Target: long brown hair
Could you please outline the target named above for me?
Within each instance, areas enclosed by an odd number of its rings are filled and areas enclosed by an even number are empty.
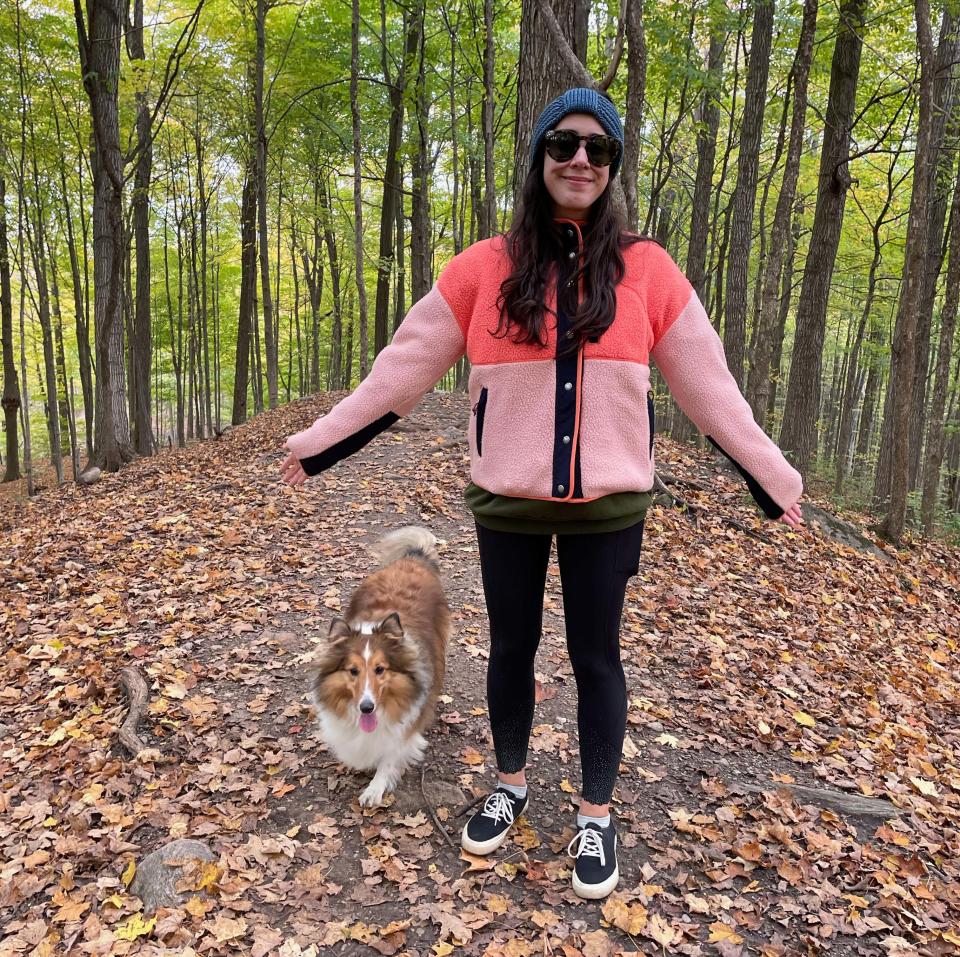
[[[516,343],[546,344],[545,324],[546,316],[545,294],[550,274],[563,253],[561,236],[554,223],[553,203],[543,179],[543,145],[532,161],[523,186],[519,208],[504,241],[514,269],[501,285],[498,303],[500,318],[495,335],[502,338],[510,335]],[[584,292],[582,300],[571,317],[570,340],[558,349],[558,354],[573,352],[585,341],[598,338],[614,321],[616,308],[615,287],[624,277],[625,265],[622,250],[634,243],[649,238],[626,232],[622,217],[612,204],[609,183],[590,208],[584,230],[589,235],[580,263],[569,284],[576,290],[582,275]]]

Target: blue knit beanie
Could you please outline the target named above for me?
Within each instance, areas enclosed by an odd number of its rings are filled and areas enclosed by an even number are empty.
[[[617,139],[622,147],[624,140],[623,128],[620,117],[615,106],[607,97],[595,90],[587,88],[572,88],[556,98],[543,109],[536,123],[531,143],[530,162],[533,163],[538,149],[547,131],[555,127],[562,118],[573,113],[589,114],[596,118],[607,134]],[[622,150],[621,155],[610,167],[610,179],[614,178],[618,171],[622,156]]]

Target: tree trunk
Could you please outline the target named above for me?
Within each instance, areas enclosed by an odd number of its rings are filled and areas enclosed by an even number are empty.
[[[549,4],[562,34],[577,60],[582,64],[586,62],[587,42],[587,24],[585,13],[589,11],[589,0],[522,0],[521,9],[519,72],[516,106],[514,148],[513,208],[517,209],[528,166],[531,137],[537,117],[547,103],[571,86],[584,85],[582,73],[574,74],[565,60],[558,57],[550,57],[550,69],[545,68],[544,51],[554,48],[540,4]]]
[[[706,65],[706,76],[700,105],[697,132],[697,159],[686,265],[686,274],[702,303],[706,301],[706,262],[710,223],[710,198],[713,181],[720,114],[719,91],[721,86],[726,36],[726,28],[722,18],[718,16],[712,21],[710,45]],[[696,429],[674,401],[670,433],[675,440],[687,441],[696,434]],[[629,211],[630,203],[628,194],[627,201]]]
[[[914,340],[916,373],[911,397],[909,471],[909,488],[916,488],[922,448],[924,412],[930,352],[930,337],[938,280],[943,260],[943,228],[954,163],[954,149],[943,150],[947,116],[953,115],[958,83],[953,77],[954,67],[960,53],[960,40],[955,19],[948,8],[944,13],[934,67],[931,116],[929,169],[932,178],[930,182],[922,284],[916,334]],[[888,391],[885,404],[874,498],[881,502],[888,496],[892,445],[892,414],[889,402],[891,395]],[[901,297],[900,310],[906,301]]]
[[[257,278],[256,273],[257,248],[256,225],[256,186],[252,173],[248,170],[243,189],[241,211],[241,276],[232,418],[232,425],[238,425],[246,421],[250,370],[249,365],[253,327],[253,312],[255,308]]]
[[[456,53],[459,40],[458,34],[460,21],[459,15],[455,24],[450,25],[445,8],[442,8],[445,21],[450,29],[448,91],[451,139],[452,194],[451,201],[451,232],[455,256],[463,250],[462,242],[463,230],[460,210],[462,187],[459,142],[459,128],[457,118],[459,92],[457,88],[457,62]],[[466,111],[468,116],[471,108],[468,92]],[[391,222],[395,221],[395,213],[392,209]]]
[[[796,317],[796,334],[780,439],[780,445],[801,473],[807,474],[817,445],[816,433],[821,383],[821,367],[827,306],[847,191],[851,183],[848,166],[851,124],[855,105],[866,0],[842,0],[836,44],[834,50],[818,183],[817,202]]]
[[[105,471],[116,471],[133,456],[126,400],[121,291],[124,242],[123,215],[123,167],[119,139],[119,109],[118,105],[120,42],[124,23],[123,0],[88,0],[89,24],[85,24],[78,0],[74,5],[83,82],[89,99],[92,122],[91,163],[93,179],[94,314],[96,366],[95,459]]]
[[[755,346],[751,358],[746,394],[755,419],[763,428],[771,389],[770,366],[775,345],[774,338],[777,322],[780,283],[786,251],[789,245],[789,235],[802,153],[807,103],[807,90],[818,11],[818,0],[805,0],[800,39],[791,72],[793,88],[793,109],[786,161],[763,272],[758,282],[762,290],[760,309],[756,321]]]
[[[389,338],[389,321],[391,309],[390,284],[395,262],[394,232],[396,195],[401,186],[399,179],[399,154],[403,129],[404,99],[408,77],[419,43],[419,19],[415,16],[406,24],[404,56],[395,77],[390,77],[388,51],[386,43],[387,32],[383,30],[382,69],[391,104],[380,219],[380,234],[374,328],[374,350],[377,355],[386,345]],[[385,0],[381,0],[381,24],[385,22]]]
[[[620,175],[626,208],[628,229],[635,231],[638,226],[638,200],[637,177],[640,154],[640,137],[646,100],[647,49],[643,17],[643,0],[625,0],[625,17],[624,30],[627,42],[627,94],[624,121],[624,143],[623,158]]]
[[[486,232],[479,238],[485,238],[493,235],[497,232],[496,211],[496,190],[494,156],[495,135],[494,126],[495,85],[494,4],[493,0],[484,0],[484,46],[483,51],[484,91],[482,103],[482,124],[484,151],[484,212],[481,222],[485,224]]]
[[[309,367],[310,356],[308,344],[307,364],[305,368],[304,359],[304,345],[301,331],[300,310],[300,288],[297,258],[296,237],[292,235],[289,253],[294,290],[293,303],[293,319],[296,335],[296,343],[298,386],[297,395],[301,398],[306,395],[306,381],[305,372]],[[292,365],[288,377],[292,379]],[[293,346],[291,342],[290,349],[292,356]],[[290,401],[288,385],[288,402]]]
[[[720,114],[719,92],[721,87],[726,34],[724,23],[719,18],[713,23],[706,69],[706,77],[701,102],[697,138],[697,160],[686,266],[686,274],[701,300],[705,300],[706,263],[710,216],[710,200],[715,163]]]
[[[960,296],[960,174],[957,174],[953,193],[945,299],[940,317],[940,336],[935,369],[935,382],[929,412],[927,416],[928,426],[922,486],[921,521],[925,533],[930,536],[934,529],[937,497],[940,481],[940,473],[945,451],[945,422],[944,417],[950,374],[950,364]]]
[[[877,275],[882,259],[881,231],[888,221],[887,216],[892,205],[896,187],[902,182],[903,176],[895,183],[894,174],[898,167],[903,145],[902,140],[900,146],[893,154],[887,173],[887,188],[884,203],[872,226],[873,256],[869,270],[866,294],[857,330],[848,357],[846,381],[843,393],[841,413],[837,442],[837,462],[834,492],[839,495],[852,465],[853,412],[859,390],[855,385],[862,371],[860,367],[860,353],[871,313],[876,291]]]
[[[733,196],[730,237],[727,253],[727,269],[725,303],[724,349],[730,371],[739,386],[743,386],[748,270],[758,175],[760,138],[762,131],[773,27],[774,0],[756,0],[738,158],[738,174]]]
[[[787,319],[792,301],[793,285],[793,274],[796,251],[802,232],[803,203],[798,201],[795,209],[793,226],[790,232],[779,296],[779,303],[776,328],[773,335],[774,347],[770,371],[771,388],[766,413],[766,422],[773,423],[781,374],[783,343]]]
[[[2,407],[4,414],[6,457],[4,483],[21,479],[19,451],[19,430],[18,415],[21,403],[20,392],[14,353],[12,309],[12,289],[6,216],[6,181],[2,171],[5,159],[3,145],[0,140],[0,349],[2,353],[3,377]]]
[[[330,265],[332,293],[332,317],[327,385],[327,389],[338,390],[344,387],[341,372],[342,341],[343,337],[342,318],[341,269],[332,219],[333,213],[332,199],[329,184],[322,182],[322,200],[324,207],[324,237]]]
[[[883,379],[881,363],[875,360],[869,364],[866,384],[864,390],[863,410],[861,415],[854,457],[854,463],[863,462],[868,458],[873,434],[877,403]],[[872,344],[876,345],[882,342],[882,334],[878,331],[868,331],[867,338]]]
[[[49,291],[48,287],[45,226],[45,215],[36,164],[36,147],[32,141],[32,159],[34,186],[34,204],[36,219],[32,229],[27,221],[27,237],[29,242],[36,289],[36,303],[41,332],[44,363],[44,384],[46,395],[47,424],[51,463],[54,469],[58,486],[63,483],[63,472],[60,425],[60,415]],[[31,123],[31,142],[33,137]]]
[[[405,254],[406,244],[405,240],[406,228],[404,193],[402,189],[397,193],[396,212],[396,247],[397,277],[394,295],[394,316],[393,325],[394,331],[399,327],[406,313],[406,258]],[[402,185],[403,179],[403,171],[401,167],[398,180]]]
[[[66,175],[67,163],[59,163],[59,173],[63,200],[62,205],[70,263],[74,309],[78,364],[81,382],[85,425],[85,441],[87,458],[93,458],[93,375],[89,336],[88,311],[85,304],[84,289],[85,284],[78,257]],[[58,112],[53,109],[58,148],[63,152]],[[81,200],[81,218],[83,202],[83,165],[82,158],[78,168],[79,192]],[[85,229],[82,236],[84,243],[84,271],[86,268]]]
[[[914,0],[920,62],[919,111],[913,179],[900,303],[892,346],[888,399],[890,427],[889,484],[890,494],[888,510],[881,527],[882,534],[893,542],[899,542],[904,531],[909,480],[910,427],[915,376],[927,371],[917,369],[915,340],[920,321],[924,279],[925,245],[929,223],[932,176],[934,170],[933,143],[934,76],[935,62],[928,0]],[[877,485],[882,485],[881,476],[887,473],[881,457],[877,470]]]
[[[416,303],[428,293],[432,285],[432,229],[430,209],[430,199],[433,165],[430,149],[428,122],[429,105],[426,89],[426,55],[424,29],[424,6],[421,2],[413,15],[418,22],[418,70],[416,83],[415,112],[412,123],[416,145],[412,158],[411,277],[411,304]],[[360,347],[362,353],[364,338],[363,327],[361,319]],[[361,354],[361,378],[365,373],[364,359]]]
[[[359,302],[359,324],[360,380],[364,380],[368,372],[368,328],[367,301],[364,271],[362,186],[361,167],[361,138],[358,90],[359,78],[359,31],[360,23],[359,0],[352,1],[351,62],[350,92],[353,136],[353,165],[354,245],[357,293]],[[426,192],[426,181],[421,182],[421,191]],[[421,6],[419,16],[423,15]]]
[[[196,359],[195,336],[195,294],[192,269],[188,269],[186,274],[187,282],[186,302],[187,306],[187,374],[186,378],[187,386],[187,422],[186,431],[188,440],[198,438],[197,427],[197,420],[195,415],[196,403]],[[188,254],[190,245],[188,241]]]
[[[267,188],[266,181],[268,146],[265,124],[264,96],[265,39],[266,0],[256,0],[255,24],[256,36],[253,95],[253,122],[256,188],[263,326],[269,408],[275,408],[278,400],[278,350],[274,330],[273,307],[270,283],[269,250],[267,219]]]
[[[82,252],[82,291],[83,307],[77,314],[76,321],[78,349],[85,416],[85,437],[88,460],[94,461],[94,454],[96,405],[95,388],[95,330],[93,335],[94,347],[90,346],[92,329],[90,260],[92,247],[92,227],[86,211],[85,192],[83,186],[83,171],[86,166],[82,152],[78,151],[76,165],[78,170],[79,192],[78,213],[80,230],[79,245]]]
[[[912,417],[910,453],[910,488],[916,488],[920,481],[921,454],[925,420],[930,421],[925,414],[928,378],[932,379],[932,368],[929,377],[931,334],[938,281],[944,258],[944,223],[952,186],[955,152],[944,147],[948,118],[956,125],[954,118],[958,99],[958,82],[954,68],[960,57],[960,31],[954,11],[949,6],[944,10],[935,63],[931,143],[931,163],[932,175],[930,204],[925,255],[925,265],[918,334],[916,340],[916,374],[912,404]]]
[[[151,130],[151,113],[145,90],[138,88],[135,94],[137,116],[136,123],[138,157],[132,198],[134,235],[136,250],[136,293],[131,342],[130,387],[133,410],[133,448],[140,455],[153,454],[154,442],[151,415],[151,389],[150,376],[152,347],[150,283],[151,271],[149,228],[149,197],[152,161]],[[143,0],[133,0],[133,20],[127,22],[126,43],[129,58],[133,61],[145,61],[143,39]]]
[[[175,326],[173,302],[170,283],[168,219],[165,215],[164,222],[164,280],[170,341],[171,363],[174,370],[176,398],[176,412],[174,426],[177,436],[177,446],[182,448],[185,444],[185,437],[183,431],[183,386],[182,363],[182,272],[180,264],[181,243],[180,234],[180,224],[177,218],[177,202],[175,189],[172,178],[168,192],[168,205],[172,204],[177,235],[178,267],[178,282],[177,321]]]

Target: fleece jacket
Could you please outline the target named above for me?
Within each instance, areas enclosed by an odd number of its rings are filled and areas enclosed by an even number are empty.
[[[801,497],[802,479],[758,425],[728,368],[719,338],[690,283],[666,251],[653,241],[640,241],[624,249],[625,275],[616,288],[615,320],[596,341],[586,341],[570,356],[557,348],[564,335],[567,280],[582,257],[584,238],[578,221],[558,220],[564,250],[547,286],[545,343],[517,343],[512,335],[498,335],[500,283],[513,271],[503,235],[477,242],[446,264],[431,291],[413,306],[363,382],[350,395],[286,443],[309,475],[317,474],[351,454],[407,413],[465,353],[471,364],[469,440],[471,480],[494,495],[579,504],[621,492],[648,492],[654,477],[653,412],[650,396],[650,360],[654,360],[681,409],[737,467],[766,516],[777,518]]]

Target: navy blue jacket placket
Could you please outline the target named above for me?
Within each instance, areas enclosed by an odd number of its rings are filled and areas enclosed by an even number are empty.
[[[578,266],[581,249],[580,229],[570,223],[561,224],[563,252],[557,271],[557,352],[556,361],[555,424],[551,497],[558,499],[583,498],[580,479],[579,438],[577,431],[577,413],[580,400],[580,385],[579,376],[582,348],[561,357],[560,350],[568,343],[572,316],[570,311],[578,304],[579,290],[568,285]],[[571,463],[573,463],[573,489],[571,490]]]

